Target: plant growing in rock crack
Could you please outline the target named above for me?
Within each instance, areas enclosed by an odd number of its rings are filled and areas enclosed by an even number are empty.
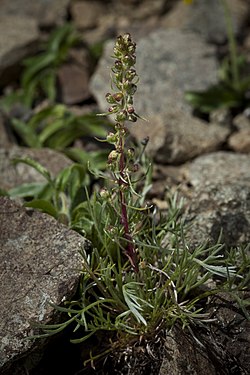
[[[161,215],[156,208],[145,204],[145,197],[149,188],[147,179],[142,183],[136,175],[140,166],[135,151],[127,146],[125,121],[129,120],[134,123],[138,117],[133,104],[133,98],[138,80],[134,67],[135,61],[135,44],[128,33],[117,38],[114,49],[115,62],[112,71],[112,86],[116,92],[105,95],[110,106],[107,113],[115,116],[114,132],[108,134],[105,141],[115,145],[108,158],[108,173],[103,175],[107,183],[105,188],[93,194],[87,201],[80,204],[75,208],[75,227],[82,226],[87,238],[91,240],[92,246],[88,251],[82,250],[83,266],[82,277],[76,299],[56,307],[59,311],[67,313],[69,319],[59,324],[42,326],[44,334],[37,337],[48,336],[61,331],[70,324],[75,323],[72,342],[80,343],[104,331],[110,334],[105,346],[91,350],[85,364],[89,362],[93,365],[94,361],[114,351],[121,357],[127,353],[126,348],[131,347],[131,354],[135,345],[144,345],[151,361],[155,340],[161,338],[165,329],[170,328],[179,321],[183,328],[187,326],[192,331],[192,325],[210,322],[209,315],[204,310],[208,297],[219,292],[230,284],[229,290],[236,292],[232,285],[237,278],[237,274],[232,255],[226,259],[222,254],[222,245],[218,244],[210,247],[203,245],[197,247],[190,251],[185,236],[185,229],[181,215],[181,204],[176,195],[169,199],[169,207],[167,215]]]

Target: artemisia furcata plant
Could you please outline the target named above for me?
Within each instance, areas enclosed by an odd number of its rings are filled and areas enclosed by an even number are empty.
[[[138,262],[135,248],[130,231],[130,226],[127,209],[127,203],[126,198],[131,186],[130,174],[137,171],[139,165],[134,162],[134,150],[125,146],[126,137],[128,132],[125,123],[127,121],[136,122],[139,116],[135,111],[133,104],[133,97],[137,89],[138,77],[135,68],[136,58],[135,54],[136,48],[136,43],[131,38],[130,34],[127,33],[122,36],[118,36],[113,50],[115,62],[112,68],[112,87],[114,93],[106,93],[106,99],[110,106],[106,114],[114,115],[115,125],[115,133],[111,132],[108,134],[106,140],[110,143],[114,145],[114,150],[111,151],[108,157],[108,165],[113,174],[114,180],[119,198],[121,223],[124,231],[124,237],[126,240],[126,254],[135,272],[138,272]]]

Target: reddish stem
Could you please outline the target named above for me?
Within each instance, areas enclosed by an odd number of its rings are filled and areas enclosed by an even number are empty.
[[[131,235],[130,236],[128,217],[127,210],[123,188],[125,184],[124,175],[125,162],[124,153],[124,148],[122,136],[120,133],[120,138],[119,142],[120,152],[119,171],[120,175],[119,182],[120,190],[121,214],[121,222],[123,226],[124,230],[124,237],[128,242],[126,248],[126,254],[129,259],[129,260],[135,271],[135,273],[139,271],[137,263],[137,259],[136,254]]]

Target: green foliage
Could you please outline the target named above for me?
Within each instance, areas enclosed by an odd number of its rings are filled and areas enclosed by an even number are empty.
[[[80,42],[80,37],[71,23],[66,23],[59,27],[52,32],[47,42],[41,43],[40,51],[37,55],[28,58],[23,61],[24,69],[20,80],[21,88],[20,90],[9,94],[1,99],[1,105],[4,110],[8,112],[12,105],[18,102],[28,107],[32,106],[36,100],[42,96],[48,98],[52,104],[56,98],[56,76],[58,67],[67,60],[69,49]]]
[[[23,142],[24,145],[35,148],[48,147],[53,149],[62,150],[71,145],[74,140],[83,136],[94,137],[94,136],[103,137],[106,133],[103,125],[109,125],[108,121],[99,118],[93,113],[80,116],[75,115],[67,109],[67,107],[61,104],[56,104],[58,105],[49,106],[35,114],[26,122],[13,118],[11,122],[13,128]]]
[[[85,193],[85,187],[90,184],[89,174],[87,168],[87,163],[83,164],[75,163],[64,169],[55,177],[53,178],[48,170],[39,163],[29,158],[21,158],[13,160],[16,163],[23,163],[32,167],[45,178],[44,183],[36,183],[24,184],[18,187],[9,190],[7,194],[11,197],[20,197],[30,199],[25,204],[26,207],[31,207],[42,211],[52,216],[61,222],[70,226],[72,218],[72,213],[75,207],[84,199]]]
[[[64,24],[64,25],[56,29],[51,35],[47,43],[43,47],[43,51],[37,55],[29,58],[24,61],[25,69],[21,79],[21,84],[23,91],[24,99],[26,106],[31,106],[38,93],[41,92],[52,102],[56,99],[56,70],[66,59],[70,48],[76,44],[80,40],[75,30],[71,24]]]

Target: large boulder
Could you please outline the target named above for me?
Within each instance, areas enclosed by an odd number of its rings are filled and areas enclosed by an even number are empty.
[[[14,374],[16,369],[16,361],[25,356],[41,344],[39,340],[35,342],[26,338],[34,333],[34,322],[45,323],[57,320],[55,311],[49,303],[61,304],[63,300],[68,300],[73,297],[77,287],[82,267],[82,259],[79,251],[87,245],[84,238],[75,232],[60,224],[53,218],[39,212],[21,207],[13,201],[6,197],[0,197],[1,216],[0,225],[0,246],[1,250],[0,257],[1,288],[0,295],[1,300],[0,323],[0,374]]]

